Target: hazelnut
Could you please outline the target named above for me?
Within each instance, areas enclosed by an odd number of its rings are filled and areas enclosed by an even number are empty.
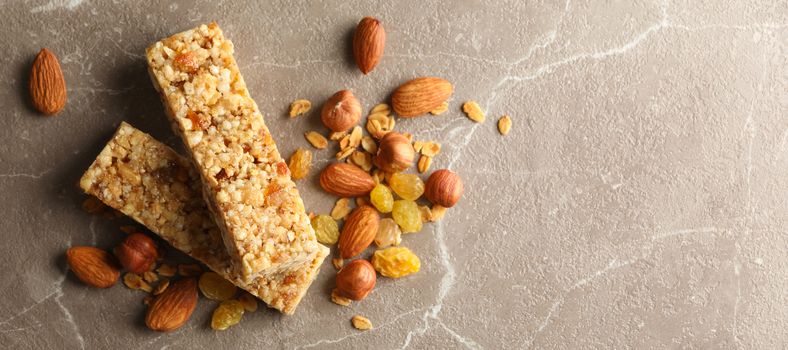
[[[336,292],[341,296],[354,300],[362,300],[373,290],[376,283],[376,273],[371,263],[366,260],[360,259],[351,262],[341,269],[338,273],[336,279]]]
[[[408,139],[404,135],[394,132],[390,132],[383,137],[380,142],[377,155],[374,160],[375,165],[387,172],[392,173],[402,171],[410,167],[413,163],[415,152],[413,147]]]
[[[426,187],[425,194],[428,200],[433,203],[448,208],[453,206],[458,202],[464,191],[464,186],[462,181],[458,174],[446,169],[442,169],[436,171],[431,174],[426,183]]]
[[[158,255],[158,246],[151,238],[141,233],[135,233],[128,236],[121,244],[114,248],[114,253],[123,267],[129,271],[138,274],[151,270],[155,265]]]
[[[321,113],[321,120],[325,126],[335,132],[341,132],[346,131],[358,123],[362,112],[360,103],[350,90],[341,90],[330,97],[323,106]]]

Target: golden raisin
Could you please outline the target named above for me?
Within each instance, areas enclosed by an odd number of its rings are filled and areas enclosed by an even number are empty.
[[[393,245],[399,245],[401,242],[401,231],[399,227],[392,218],[385,218],[380,220],[379,227],[374,241],[379,248],[384,248]]]
[[[233,284],[226,280],[215,272],[206,272],[201,275],[199,281],[198,285],[204,296],[205,296],[209,299],[221,301],[229,299],[234,297],[237,291],[237,287]]]
[[[386,186],[382,184],[377,184],[370,193],[370,199],[372,203],[378,211],[382,213],[386,213],[391,212],[393,204],[393,196],[390,189]]]
[[[338,240],[340,234],[337,223],[331,216],[325,215],[318,215],[311,220],[311,223],[316,235],[317,240],[322,244],[331,245],[335,244]]]
[[[301,179],[307,176],[311,167],[312,155],[310,151],[302,148],[298,148],[290,158],[288,166],[290,170],[292,179],[296,180]]]
[[[391,247],[381,250],[377,250],[372,257],[372,264],[375,270],[385,277],[396,278],[407,276],[420,270],[420,259],[411,251],[407,248],[403,247]]]
[[[211,328],[215,330],[225,330],[230,327],[239,323],[244,313],[244,308],[241,302],[237,300],[225,300],[214,310],[211,321]]]
[[[400,197],[411,201],[415,201],[424,193],[425,187],[424,183],[416,174],[407,174],[395,173],[390,178],[389,183],[393,191]]]
[[[422,228],[422,223],[421,212],[415,202],[408,200],[396,200],[393,205],[392,216],[394,220],[400,227],[403,233],[408,233],[419,232]]]

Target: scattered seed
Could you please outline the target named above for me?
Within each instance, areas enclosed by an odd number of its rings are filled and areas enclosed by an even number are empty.
[[[498,124],[498,129],[501,135],[507,135],[510,131],[512,126],[512,122],[510,117],[508,115],[504,115],[499,119]]]
[[[364,136],[361,141],[361,145],[363,149],[367,152],[371,154],[376,154],[378,148],[376,143],[373,138],[368,136]]]
[[[151,283],[157,282],[159,278],[158,276],[155,272],[151,271],[148,271],[144,272],[142,277],[146,282]]]
[[[352,323],[355,328],[359,330],[367,330],[372,329],[373,325],[369,319],[363,316],[359,315],[355,315],[351,320]]]
[[[394,118],[388,116],[382,113],[375,113],[368,116],[366,127],[367,130],[374,138],[379,139],[389,132],[393,130],[395,123]]]
[[[341,258],[334,258],[333,260],[332,258],[332,263],[336,270],[340,270],[343,266],[344,264],[344,260]]]
[[[394,117],[388,117],[388,121],[387,119],[388,124],[386,125],[388,129],[389,130],[393,130],[396,123]]]
[[[342,160],[346,158],[352,154],[355,150],[354,148],[350,147],[349,147],[342,150],[336,154],[336,159],[338,160]]]
[[[342,296],[338,295],[334,289],[331,294],[331,300],[336,304],[343,306],[347,306],[351,304],[351,300]]]
[[[419,152],[422,150],[424,143],[425,142],[419,141],[414,141],[413,144],[414,150],[415,152]]]
[[[176,273],[177,272],[176,268],[170,265],[166,264],[162,264],[157,270],[158,274],[165,277],[173,277]]]
[[[125,274],[123,280],[125,285],[130,289],[139,289],[141,283],[143,282],[141,276],[138,275],[130,272]]]
[[[481,108],[476,101],[468,101],[463,104],[463,110],[466,114],[468,118],[475,122],[480,123],[484,122],[486,118]]]
[[[366,198],[361,197],[357,197],[355,200],[357,206],[369,205],[369,203]]]
[[[430,157],[434,157],[439,153],[441,149],[441,145],[437,143],[430,141],[431,142],[427,142],[423,143],[423,146],[420,151],[422,155],[428,156]]]
[[[339,142],[340,149],[343,150],[347,149],[349,147],[350,143],[350,135],[345,135]]]
[[[167,277],[161,280],[161,281],[156,287],[153,292],[154,295],[158,295],[162,293],[166,290],[170,283],[170,281]]]
[[[422,222],[429,222],[432,216],[431,211],[429,207],[425,205],[420,205],[418,208],[420,212],[421,216]]]
[[[371,115],[377,113],[381,113],[385,115],[389,115],[391,114],[390,107],[387,103],[382,103],[375,106],[371,109],[369,114]]]
[[[344,219],[351,211],[349,204],[349,198],[341,198],[337,200],[337,201],[334,207],[331,212],[331,216],[336,220]]]
[[[150,293],[152,289],[150,285],[144,281],[140,275],[133,273],[127,273],[124,277],[124,284],[129,288],[134,290],[139,289]]]
[[[377,184],[381,183],[382,180],[384,180],[384,172],[380,169],[374,169],[371,174],[372,178],[376,185]]]
[[[307,100],[303,99],[299,99],[291,102],[289,114],[291,118],[307,113],[311,107],[311,102]]]
[[[359,146],[361,142],[363,134],[362,133],[362,128],[359,126],[355,126],[352,131],[350,135],[349,144],[349,146],[355,148]]]
[[[346,136],[347,134],[346,130],[341,132],[333,132],[329,134],[329,139],[332,141],[336,141],[340,140]]]
[[[328,140],[322,135],[319,133],[314,131],[310,131],[310,132],[305,133],[305,137],[310,144],[314,147],[318,149],[322,149],[326,148],[328,144]]]
[[[448,103],[449,102],[444,101],[441,105],[431,111],[430,110],[430,114],[435,115],[439,115],[447,111],[449,106]]]
[[[189,277],[198,276],[202,274],[202,269],[199,265],[195,264],[182,264],[178,265],[178,274],[185,277]]]
[[[430,212],[431,212],[430,221],[434,222],[439,220],[442,219],[448,209],[444,207],[436,204],[435,204],[431,207]]]
[[[390,184],[391,182],[391,177],[394,173],[383,172],[383,178],[385,181],[385,183]]]
[[[351,162],[361,168],[365,171],[369,172],[372,168],[373,164],[372,163],[372,155],[366,152],[354,151],[350,157]]]
[[[424,155],[422,155],[419,159],[417,166],[419,173],[426,173],[429,169],[432,161],[432,157]]]

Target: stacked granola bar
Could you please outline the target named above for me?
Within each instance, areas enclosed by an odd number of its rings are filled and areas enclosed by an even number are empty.
[[[233,55],[233,44],[223,36],[222,30],[214,23],[177,34],[153,44],[146,52],[149,69],[154,85],[159,92],[175,132],[181,136],[202,182],[205,200],[219,229],[229,256],[244,280],[248,281],[258,276],[270,276],[289,271],[299,271],[312,262],[320,249],[296,187],[290,177],[288,167],[278,152],[256,104],[250,96]]]
[[[147,49],[147,59],[152,80],[161,97],[173,128],[185,144],[189,159],[185,159],[166,146],[124,122],[79,182],[83,190],[143,224],[178,249],[201,261],[233,283],[260,298],[270,306],[288,314],[293,312],[314,278],[329,250],[318,243],[298,191],[255,103],[250,96],[233,56],[233,46],[214,22],[161,40]]]
[[[292,314],[312,282],[328,252],[328,248],[321,245],[315,258],[303,269],[293,272],[284,272],[267,277],[258,277],[247,283],[231,265],[231,261],[223,245],[218,228],[211,219],[201,195],[201,183],[191,164],[168,147],[124,122],[80,180],[80,186],[86,193],[96,196],[108,205],[122,212],[144,225],[176,248],[207,265],[211,269],[243,289],[258,297],[270,306],[287,314]]]

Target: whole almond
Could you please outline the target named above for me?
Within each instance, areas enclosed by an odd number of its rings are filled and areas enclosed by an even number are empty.
[[[195,278],[186,278],[178,281],[172,284],[151,303],[146,316],[145,323],[151,330],[164,332],[168,332],[176,329],[180,327],[188,321],[196,306],[198,298],[197,289],[197,283]]]
[[[320,185],[326,191],[332,194],[342,197],[356,197],[363,196],[369,193],[376,184],[370,175],[362,169],[354,165],[346,163],[333,163],[326,167],[322,172],[320,176]]]
[[[358,67],[365,75],[372,71],[379,62],[384,50],[386,35],[383,27],[380,21],[373,17],[364,17],[359,23],[356,29],[353,40],[353,53]]]
[[[429,201],[442,207],[449,208],[453,206],[458,202],[464,191],[464,186],[462,181],[458,174],[446,169],[441,169],[432,173],[428,179],[425,186],[425,195]]]
[[[111,254],[104,250],[95,247],[77,246],[68,249],[66,255],[67,261],[72,270],[77,278],[86,284],[98,288],[107,288],[113,286],[119,278],[120,272]]]
[[[350,90],[342,90],[337,92],[328,99],[323,106],[321,112],[321,120],[325,126],[335,132],[340,132],[348,130],[358,123],[362,112],[360,103]]]
[[[354,300],[362,300],[373,290],[376,283],[376,271],[369,261],[363,259],[359,259],[353,261],[341,268],[336,277],[336,292],[342,296]]]
[[[338,247],[341,258],[346,259],[351,258],[360,253],[370,245],[374,239],[377,233],[379,225],[380,217],[376,209],[366,205],[355,208],[346,220],[339,238]]]
[[[427,113],[439,107],[450,97],[453,92],[453,88],[452,84],[443,79],[435,77],[421,77],[406,82],[396,89],[392,96],[392,107],[397,114],[402,117],[416,117]]]
[[[30,72],[29,83],[29,91],[34,108],[45,115],[54,115],[61,111],[65,106],[67,98],[67,94],[65,80],[58,59],[52,52],[43,47],[37,55],[34,61]]]

